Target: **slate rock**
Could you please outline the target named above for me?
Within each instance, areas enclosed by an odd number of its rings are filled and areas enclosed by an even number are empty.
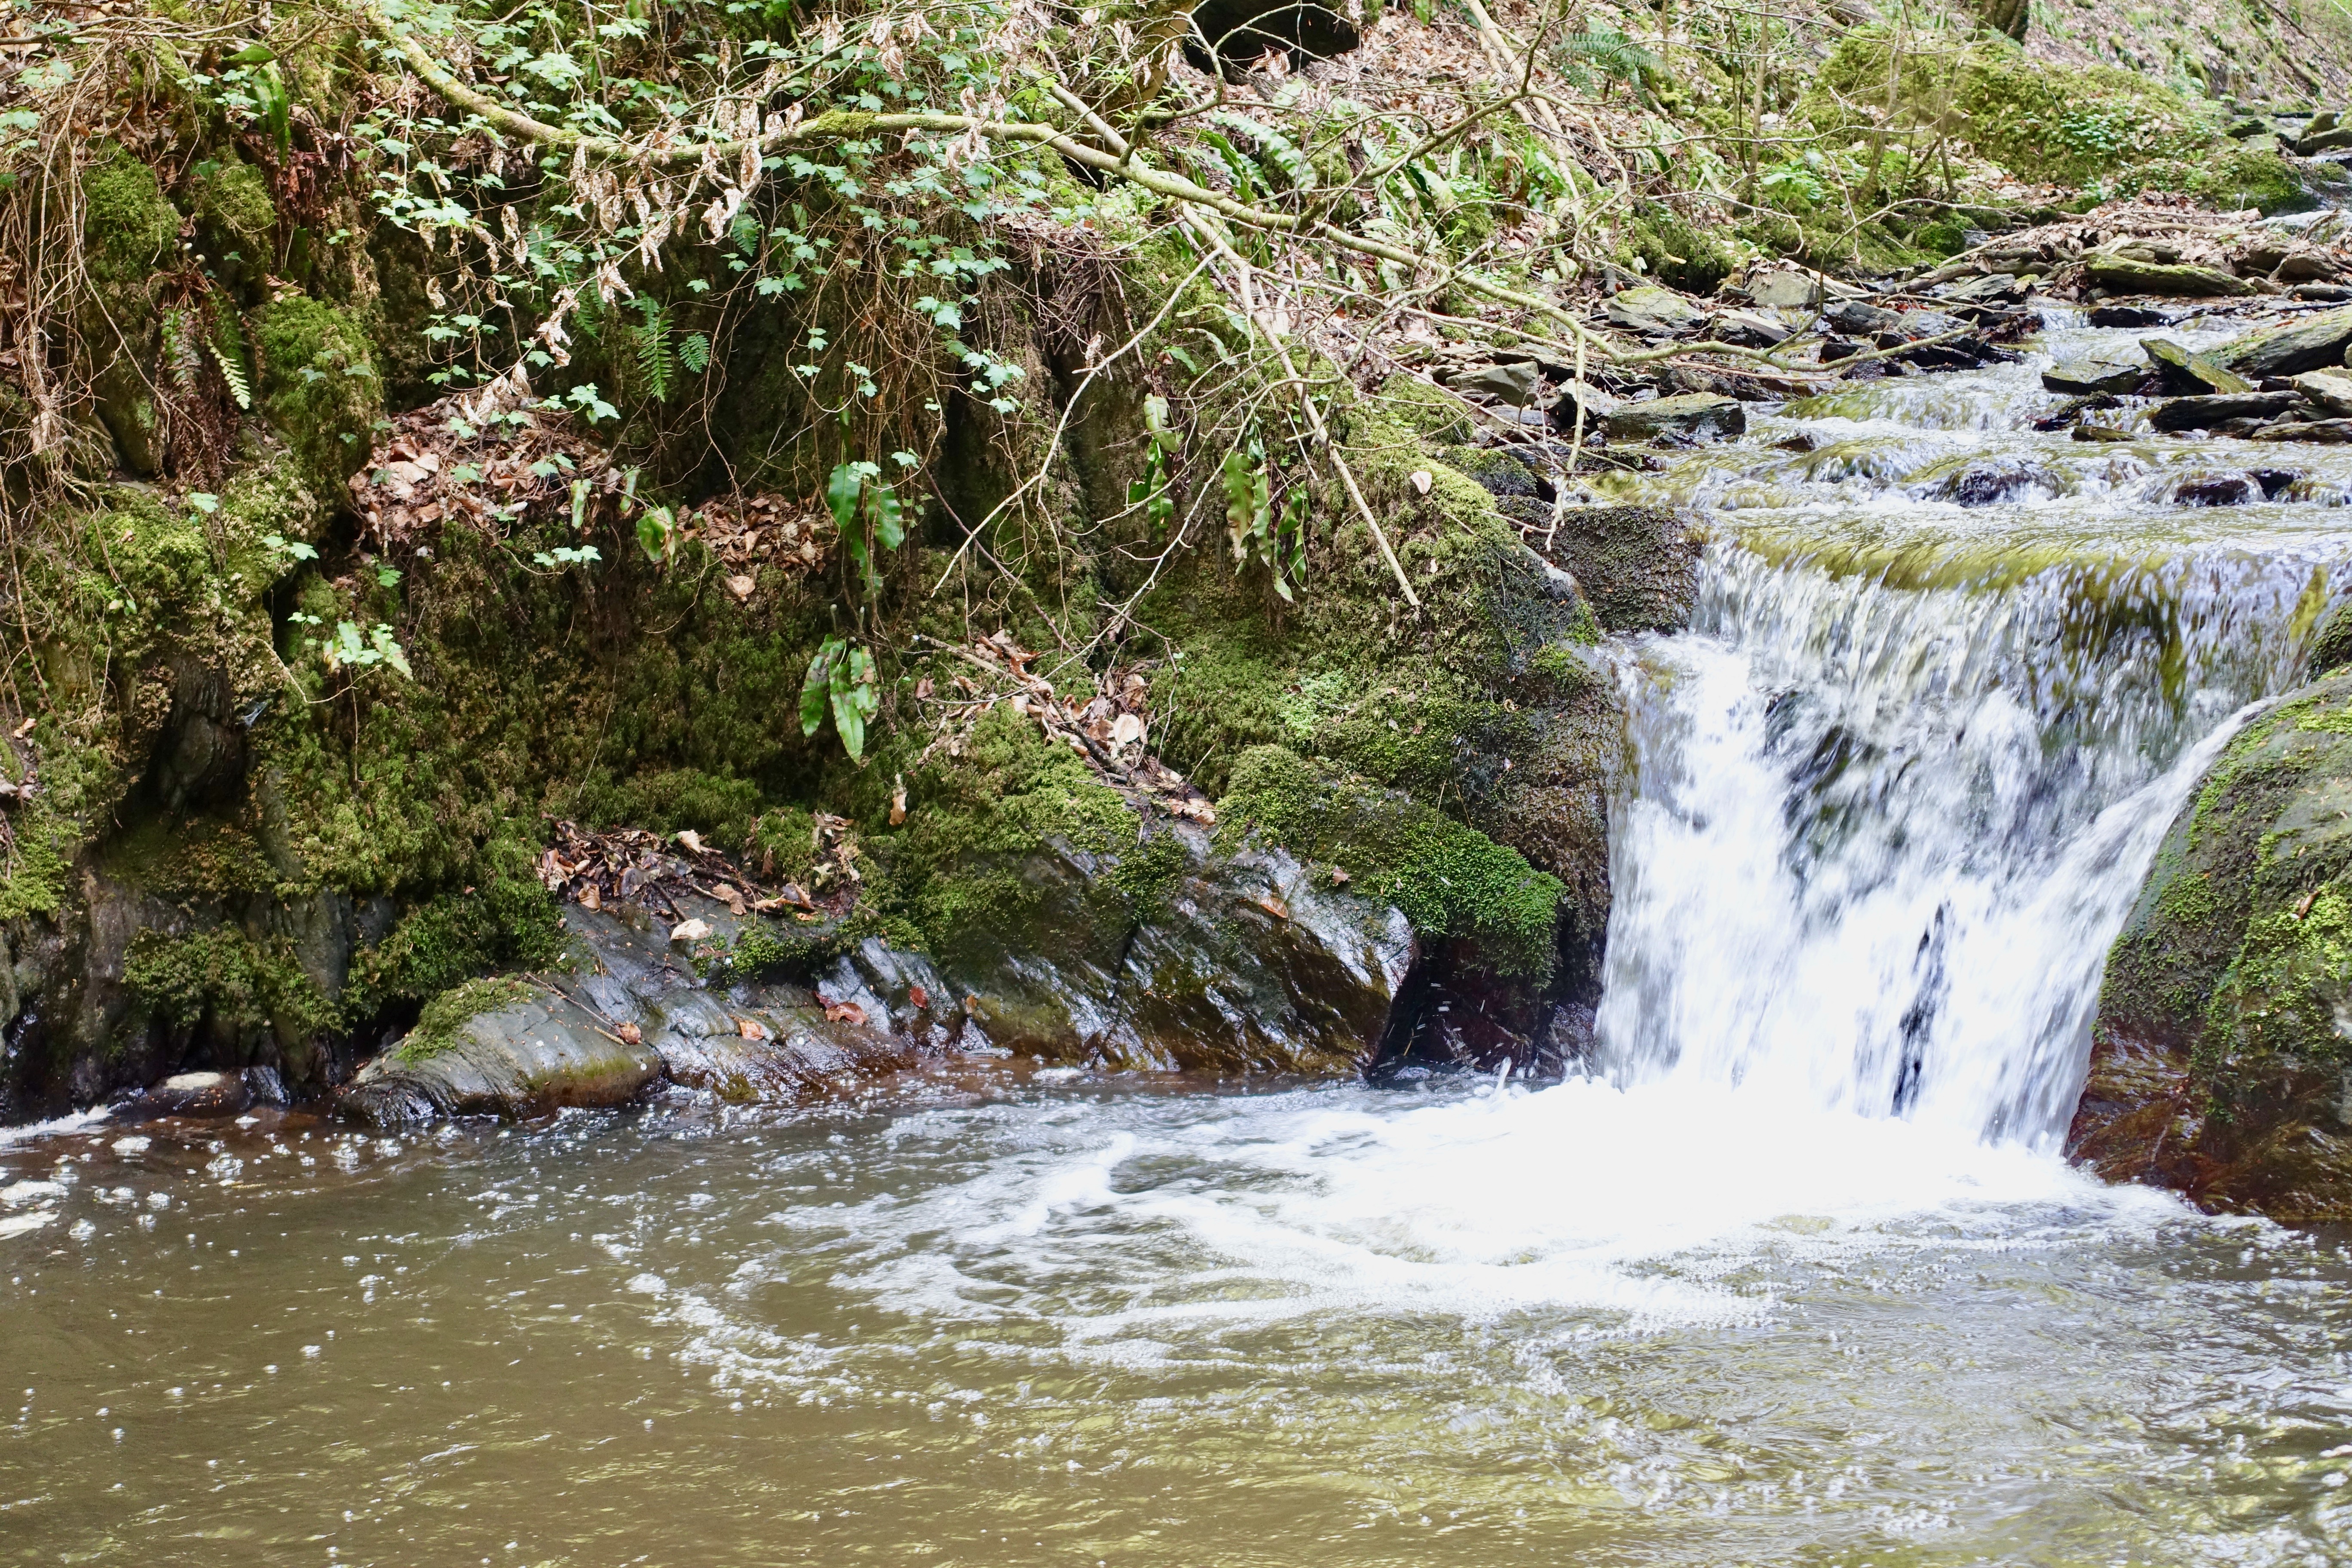
[[[2214,363],[2252,381],[2273,376],[2285,376],[2345,363],[2347,348],[2352,348],[2352,308],[2315,313],[2273,329],[2251,334],[2221,348],[2210,356]]]
[[[2145,362],[2129,363],[2085,358],[2059,362],[2042,372],[2041,379],[2045,390],[2070,395],[2083,395],[2101,393],[2127,394],[2134,390],[2148,373]]]
[[[1927,499],[1947,501],[1968,509],[1993,505],[2037,493],[2053,493],[2056,488],[2053,475],[2036,464],[2011,459],[1973,459],[1933,486],[1927,491]]]
[[[234,1116],[247,1110],[253,1102],[252,1091],[241,1073],[221,1071],[199,1071],[173,1075],[149,1089],[136,1107],[141,1113],[159,1116],[213,1117]]]
[[[1486,394],[1515,407],[1523,407],[1537,401],[1543,384],[1539,366],[1531,360],[1507,363],[1489,363],[1453,372],[1445,383],[1455,391]]]
[[[2176,397],[2157,405],[2148,415],[2151,428],[2168,432],[2205,429],[2232,418],[2266,418],[2288,412],[2300,402],[2296,393],[2249,393]]]
[[[2092,285],[2116,293],[2184,297],[2243,297],[2260,292],[2252,283],[2230,274],[2200,266],[2149,262],[2111,253],[2093,252],[2084,258],[2084,277]]]
[[[1689,394],[1624,405],[1607,417],[1607,433],[1613,438],[1624,440],[1668,440],[1683,442],[1705,442],[1744,435],[1748,424],[1742,405],[1735,399],[1705,394]]]
[[[2173,505],[2209,507],[2249,504],[2265,499],[2263,487],[2257,479],[2246,473],[2199,473],[2185,474],[2171,486],[2170,500]]]
[[[2090,326],[2103,328],[2135,329],[2169,325],[2171,319],[2167,313],[2152,308],[2125,305],[2099,305],[2088,311],[2087,320]]]
[[[2075,424],[2071,433],[2071,438],[2078,442],[2108,443],[2128,442],[2137,438],[2131,432],[2116,426],[2086,422]]]
[[[2318,444],[2352,444],[2352,418],[2335,418],[2314,421],[2289,421],[2268,426],[2248,433],[2245,438],[2259,442],[2298,442]]]
[[[1711,318],[1706,334],[1716,341],[1755,349],[1768,349],[1779,346],[1793,335],[1790,328],[1774,318],[1753,311],[1724,310]]]
[[[1870,337],[1896,331],[1905,321],[1901,313],[1859,300],[1840,300],[1824,311],[1824,320],[1839,332],[1859,337]]]
[[[1661,286],[1645,284],[1622,290],[1609,299],[1604,309],[1610,323],[1621,329],[1647,337],[1675,337],[1694,332],[1706,326],[1706,314],[1683,295]]]
[[[2179,396],[2245,393],[2254,390],[2252,381],[2205,356],[2193,353],[2179,343],[2164,339],[2143,339],[2141,348],[2165,395]]]
[[[2304,372],[2288,379],[2291,385],[2313,408],[2326,416],[2340,417],[2352,416],[2352,374],[2328,371]]]
[[[1680,630],[1687,626],[1697,589],[1697,569],[1704,537],[1688,516],[1671,508],[1649,506],[1570,506],[1562,511],[1559,532],[1552,537],[1549,555],[1570,573],[1604,630],[1619,633]]]

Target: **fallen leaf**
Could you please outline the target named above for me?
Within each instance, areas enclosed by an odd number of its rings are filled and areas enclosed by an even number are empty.
[[[671,929],[670,941],[674,942],[690,942],[703,941],[711,935],[711,929],[706,921],[698,918],[686,920]]]
[[[926,989],[920,984],[909,986],[908,996],[913,1005],[919,1009],[928,1008],[928,996]]]
[[[707,852],[706,847],[697,832],[691,828],[678,831],[676,837],[679,842],[694,854],[699,855]]]
[[[616,1033],[619,1039],[626,1045],[635,1046],[642,1043],[643,1037],[641,1029],[635,1023],[624,1022],[618,1027]]]
[[[824,1007],[827,1020],[833,1022],[844,1022],[856,1026],[863,1026],[866,1020],[866,1016],[863,1008],[857,1003],[824,1001]]]
[[[1256,900],[1259,906],[1276,919],[1287,921],[1290,917],[1289,911],[1286,904],[1278,898],[1269,895]]]
[[[37,721],[37,717],[27,717],[12,733],[12,738],[21,740],[27,736],[35,727]]]
[[[1409,476],[1410,482],[1417,494],[1424,497],[1430,494],[1433,484],[1433,476],[1430,470],[1414,470]]]
[[[890,826],[897,826],[904,823],[908,815],[907,794],[903,774],[896,776],[888,819]]]
[[[1335,886],[1347,886],[1351,879],[1349,873],[1340,868],[1333,867],[1330,873],[1330,879]]]
[[[1110,733],[1111,744],[1120,748],[1143,742],[1147,729],[1142,720],[1133,713],[1121,713],[1113,723]]]
[[[919,679],[915,694],[918,700],[928,700],[933,697],[935,689],[934,682],[929,676],[924,676]]]
[[[755,580],[748,574],[730,574],[726,579],[726,586],[739,600],[749,601],[756,586]]]
[[[740,1037],[747,1040],[761,1040],[769,1037],[769,1032],[759,1021],[750,1018],[738,1019],[738,1031]]]
[[[595,883],[590,882],[584,885],[578,900],[583,907],[592,911],[601,910],[601,896]]]

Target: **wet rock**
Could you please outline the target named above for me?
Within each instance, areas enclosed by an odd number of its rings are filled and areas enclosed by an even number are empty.
[[[245,1068],[240,1075],[250,1099],[250,1103],[255,1106],[283,1107],[290,1104],[290,1098],[280,1074],[275,1068],[264,1065]]]
[[[1683,295],[1664,287],[1645,284],[1622,290],[1609,299],[1604,309],[1611,325],[1645,337],[1664,338],[1692,334],[1706,326],[1706,314]]]
[[[1927,498],[1971,508],[1991,505],[2034,494],[2053,495],[2057,488],[2053,475],[2036,464],[2014,459],[1974,459],[1928,488]]]
[[[2210,507],[2247,504],[2265,499],[2262,484],[2250,474],[2242,473],[2194,473],[2181,477],[2170,488],[2169,500],[2173,505]]]
[[[142,1114],[196,1117],[220,1117],[239,1114],[253,1103],[252,1092],[242,1075],[235,1072],[204,1071],[175,1074],[149,1089],[137,1106]]]
[[[1745,410],[1737,399],[1694,393],[1623,405],[1608,417],[1606,428],[1611,437],[1622,440],[1664,440],[1685,443],[1707,442],[1743,435],[1747,426]]]
[[[2264,442],[2298,442],[2318,444],[2345,444],[2352,441],[2352,417],[2315,420],[2289,420],[2274,422],[2247,433],[2245,439]]]
[[[1696,594],[1703,536],[1688,517],[1669,508],[1644,506],[1568,507],[1549,547],[1549,557],[1570,572],[1603,628],[1619,633],[1678,630],[1687,626]]]
[[[1858,300],[1841,300],[1824,311],[1824,320],[1838,332],[1857,337],[1873,337],[1880,333],[1895,331],[1905,320],[1898,312]]]
[[[2181,345],[2168,339],[2146,339],[2140,346],[2165,395],[2177,396],[2246,393],[2255,390],[2252,382],[2203,355],[2194,354]]]
[[[1775,319],[1754,311],[1727,310],[1717,313],[1708,323],[1707,335],[1716,341],[1740,346],[1759,349],[1775,348],[1793,335],[1790,328]]]
[[[2074,425],[2070,437],[2075,441],[2107,443],[2126,442],[2137,438],[2132,432],[2112,426],[2085,421]]]
[[[2232,418],[2266,418],[2288,412],[2300,402],[2296,393],[2251,393],[2178,397],[2160,404],[2149,412],[2149,424],[2153,429],[2168,432],[2206,429]]]
[[[2275,376],[2283,377],[2345,363],[2347,348],[2352,348],[2352,308],[2317,313],[2272,330],[2249,335],[2221,348],[2210,356],[2218,364],[2252,381]]]
[[[2084,258],[2084,274],[2087,283],[2113,293],[2185,297],[2242,297],[2260,292],[2253,284],[2218,269],[2199,266],[2150,262],[2115,253],[2094,252]]]
[[[2056,363],[2042,374],[2042,384],[2046,390],[2071,395],[2108,394],[2128,394],[2149,374],[2146,363],[2084,358]]]
[[[2023,299],[2027,289],[2013,275],[1993,273],[1976,279],[1957,283],[1941,291],[1940,298],[1958,305],[1979,307],[2001,305]]]
[[[2338,671],[2300,689],[2250,724],[2211,766],[2172,825],[2129,920],[2109,955],[2095,1029],[2089,1076],[2069,1132],[2069,1153],[2106,1178],[2172,1187],[2209,1212],[2257,1213],[2295,1224],[2352,1220],[2352,1101],[2338,1021],[2352,1000],[2352,671]]]
[[[2087,316],[2088,323],[2094,327],[2125,329],[2169,326],[2171,318],[2165,312],[2151,308],[2124,305],[2101,305],[2091,310]]]
[[[1868,345],[1852,340],[1832,336],[1824,339],[1817,351],[1820,363],[1827,364],[1842,362],[1866,352]]]
[[[484,1006],[447,1024],[446,1034],[426,1039],[419,1032],[366,1064],[339,1096],[336,1110],[344,1117],[386,1127],[412,1125],[441,1116],[481,1113],[520,1118],[570,1107],[611,1107],[635,1100],[662,1074],[661,1058],[650,1045],[624,1038],[603,1016],[551,983],[503,983],[482,997]]]
[[[1575,431],[1580,409],[1583,416],[1583,428],[1588,436],[1605,430],[1608,418],[1624,405],[1624,400],[1583,381],[1570,380],[1558,388],[1556,400],[1549,406],[1551,426],[1566,435]]]

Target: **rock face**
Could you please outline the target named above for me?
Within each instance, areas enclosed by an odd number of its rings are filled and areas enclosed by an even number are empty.
[[[2352,1219],[2352,671],[2338,671],[2305,687],[2252,724],[2218,760],[2172,827],[2106,969],[2087,1083],[2069,1134],[2070,1153],[2107,1178],[2173,1187],[2208,1211],[2259,1213],[2297,1223]]]
[[[732,956],[775,944],[766,923],[708,900],[688,911],[708,932],[685,944],[641,910],[564,910],[572,942],[570,970],[478,982],[435,1004],[410,1036],[366,1065],[337,1099],[341,1114],[387,1127],[458,1114],[535,1115],[567,1107],[623,1105],[666,1081],[739,1100],[791,1100],[832,1093],[845,1082],[922,1066],[971,1047],[1118,1068],[1348,1071],[1381,1043],[1417,952],[1406,917],[1276,850],[1249,843],[1222,850],[1208,829],[1179,822],[1150,832],[1139,855],[1098,855],[1058,841],[1007,868],[1033,894],[1031,910],[1018,930],[975,929],[932,960],[866,937],[816,972],[793,978],[737,973]]]
[[[2152,428],[2170,432],[2209,428],[2233,418],[2265,418],[2293,410],[2301,399],[2293,392],[2276,393],[2250,393],[2178,397],[2158,405],[2148,415]]]
[[[2167,339],[2144,339],[2141,347],[2163,393],[2172,395],[2204,395],[2250,393],[2255,390],[2253,384],[2204,356],[2192,353],[2180,344]]]
[[[1687,625],[1696,588],[1696,567],[1703,546],[1703,536],[1688,518],[1669,509],[1642,506],[1570,508],[1565,512],[1549,553],[1574,577],[1604,629],[1623,633],[1677,630]]]

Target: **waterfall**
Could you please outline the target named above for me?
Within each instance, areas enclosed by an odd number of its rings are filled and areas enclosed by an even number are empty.
[[[1622,668],[1633,721],[1628,790],[1614,816],[1614,888],[1599,1029],[1603,1070],[1622,1087],[1667,1082],[1734,1088],[1764,1102],[1914,1121],[2045,1151],[2061,1140],[2082,1082],[2102,964],[2170,821],[2252,700],[2290,685],[2314,595],[2324,595],[2329,564],[2308,552],[2213,546],[2122,559],[2057,556],[2038,571],[1984,573],[1965,543],[1920,555],[1771,556],[1721,541],[1707,554],[1692,631],[1647,642]]]

